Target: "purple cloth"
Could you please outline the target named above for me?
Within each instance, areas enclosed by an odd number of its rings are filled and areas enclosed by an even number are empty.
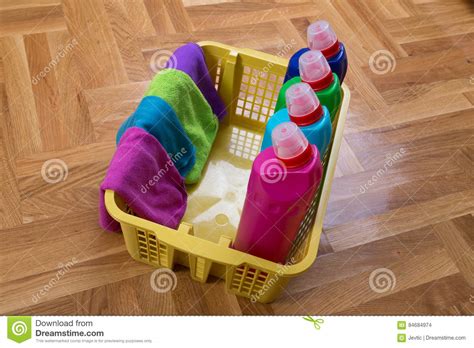
[[[99,221],[102,228],[111,231],[120,231],[120,224],[109,215],[105,207],[104,195],[106,189],[111,189],[120,195],[137,216],[176,229],[180,222],[185,212],[187,204],[187,194],[183,179],[176,168],[163,147],[155,137],[139,127],[129,127],[121,138],[115,153],[108,168],[106,176],[100,187],[100,199],[99,206],[100,214]]]
[[[211,107],[214,113],[220,121],[226,114],[226,109],[224,104],[217,92],[208,70],[203,52],[201,47],[194,43],[188,43],[175,50],[175,51],[166,64],[166,68],[173,68],[185,72],[193,80],[200,90]]]

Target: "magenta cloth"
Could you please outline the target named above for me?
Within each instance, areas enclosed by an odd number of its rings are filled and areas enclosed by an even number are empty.
[[[185,72],[194,82],[198,87],[209,104],[214,113],[220,121],[226,114],[225,105],[217,92],[208,70],[206,63],[204,54],[201,47],[194,43],[188,43],[175,50],[175,51],[166,64],[166,68],[173,68]]]
[[[100,186],[100,199],[99,206],[100,214],[99,221],[102,228],[111,231],[120,231],[120,224],[109,215],[105,207],[104,195],[106,189],[110,189],[119,194],[134,212],[138,216],[171,228],[177,228],[185,212],[187,204],[187,194],[183,179],[165,150],[156,138],[140,127],[129,127],[122,136],[108,169],[104,180]]]

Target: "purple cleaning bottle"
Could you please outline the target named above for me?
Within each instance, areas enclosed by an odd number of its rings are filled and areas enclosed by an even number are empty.
[[[275,262],[284,263],[288,255],[301,223],[318,188],[321,181],[323,170],[319,153],[316,146],[310,144],[298,126],[290,121],[280,124],[273,129],[272,136],[273,145],[260,153],[256,158],[253,164],[242,214],[233,247],[238,250]]]

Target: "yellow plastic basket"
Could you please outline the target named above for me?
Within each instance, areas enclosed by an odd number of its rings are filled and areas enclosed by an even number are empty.
[[[189,188],[188,208],[180,226],[175,230],[135,216],[114,191],[106,191],[105,202],[108,213],[120,223],[128,252],[136,260],[157,267],[173,268],[176,263],[189,267],[191,278],[205,283],[210,275],[225,279],[227,289],[233,293],[264,303],[272,302],[281,292],[289,280],[307,270],[316,259],[322,228],[339,151],[350,97],[349,89],[343,84],[343,102],[333,125],[333,140],[324,162],[325,174],[319,190],[301,226],[288,262],[282,265],[230,248],[235,233],[246,192],[246,188],[252,162],[259,150],[265,123],[273,111],[288,63],[286,59],[248,49],[239,49],[215,42],[200,42],[210,71],[220,95],[228,107],[228,115],[222,123],[201,182]]]

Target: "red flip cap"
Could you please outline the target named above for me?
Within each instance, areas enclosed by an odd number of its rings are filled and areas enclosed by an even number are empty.
[[[299,59],[299,68],[301,80],[306,83],[309,84],[314,91],[319,91],[324,89],[330,86],[334,79],[333,74],[329,65],[325,57],[321,51],[312,50],[304,53]]]
[[[308,145],[304,150],[304,151],[293,157],[289,158],[282,159],[280,158],[285,164],[288,168],[296,168],[302,166],[308,162],[312,158],[313,154],[313,150],[312,146]]]
[[[340,48],[339,42],[338,39],[335,43],[330,46],[326,48],[321,50],[321,51],[326,58],[327,59],[329,59],[334,56],[339,52]]]
[[[313,147],[309,144],[307,139],[297,125],[292,122],[284,122],[275,127],[272,132],[272,142],[275,154],[288,168],[292,168],[299,167],[307,163],[313,157]]]
[[[299,126],[305,126],[317,122],[323,115],[323,110],[319,100],[314,91],[310,85],[302,82],[303,83],[296,83],[288,88],[285,94],[287,110],[291,121],[295,123]]]
[[[337,54],[340,48],[338,39],[335,33],[328,22],[323,20],[320,20],[315,22],[308,26],[307,33],[307,39],[308,47],[312,50],[320,50],[327,59],[328,59]]]

